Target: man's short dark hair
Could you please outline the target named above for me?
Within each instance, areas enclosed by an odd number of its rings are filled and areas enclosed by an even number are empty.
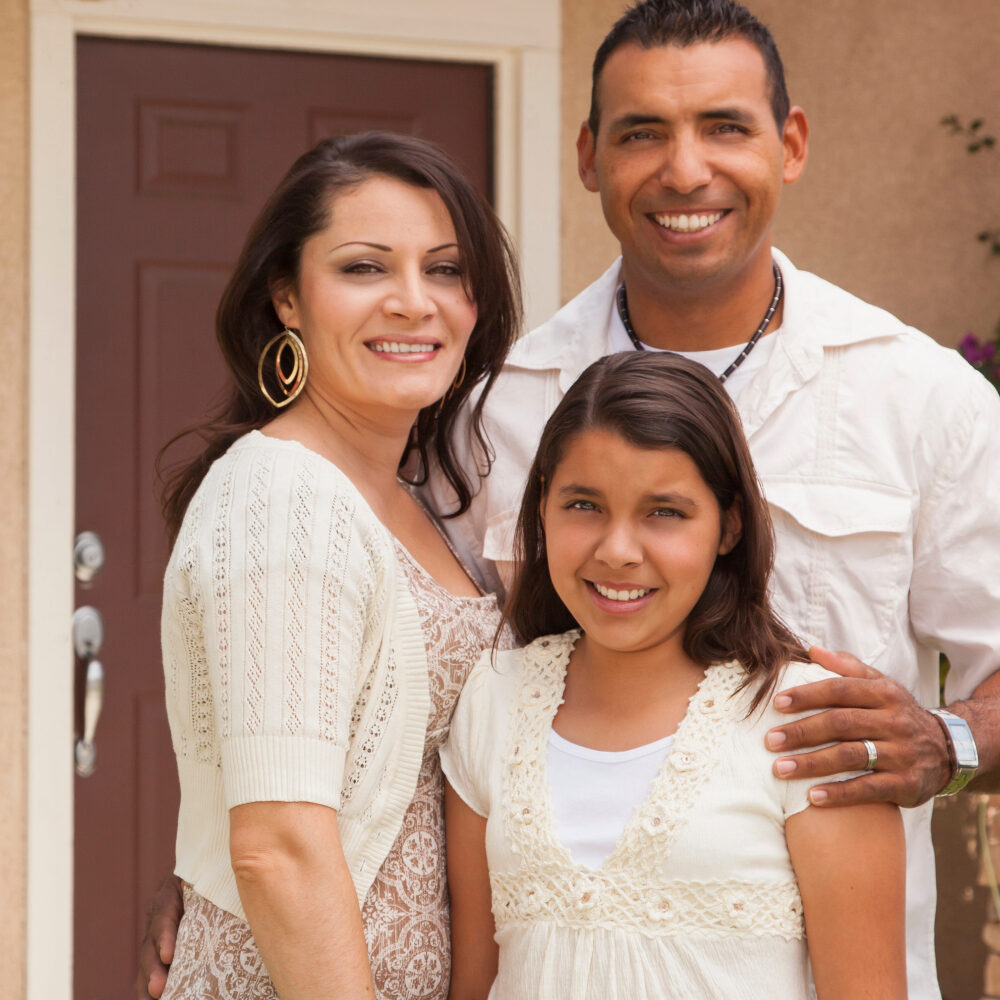
[[[790,107],[781,58],[769,29],[746,8],[732,0],[644,0],[627,10],[611,29],[598,49],[593,63],[591,101],[588,123],[592,134],[596,137],[600,118],[598,87],[601,74],[608,59],[615,50],[626,44],[635,44],[646,49],[670,45],[684,46],[705,42],[718,42],[735,36],[744,38],[757,48],[764,61],[770,93],[771,109],[779,130],[783,127]]]

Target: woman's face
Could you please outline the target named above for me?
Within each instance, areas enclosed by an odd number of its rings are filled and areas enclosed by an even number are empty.
[[[317,394],[339,408],[364,414],[373,408],[397,410],[409,415],[443,397],[457,374],[478,312],[463,286],[463,266],[451,218],[438,193],[384,176],[375,176],[333,197],[328,224],[304,243],[297,282],[273,291],[273,304],[281,322],[300,332],[310,364],[306,393]]]
[[[646,651],[659,647],[668,655],[681,653],[685,621],[704,590],[718,555],[729,551],[739,538],[740,525],[736,505],[724,514],[691,457],[678,449],[639,449],[611,431],[589,430],[573,438],[548,487],[541,507],[548,565],[554,589],[586,634],[588,645],[619,653]]]

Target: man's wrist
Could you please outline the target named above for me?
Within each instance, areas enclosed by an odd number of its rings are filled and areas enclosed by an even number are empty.
[[[952,795],[963,789],[973,778],[979,765],[979,757],[972,731],[965,719],[949,711],[942,709],[929,709],[930,713],[936,718],[944,733],[951,771],[951,777],[936,795],[943,796]]]

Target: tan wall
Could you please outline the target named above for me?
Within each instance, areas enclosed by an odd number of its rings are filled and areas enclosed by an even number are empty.
[[[3,873],[3,901],[0,911],[0,996],[14,998],[24,996],[26,824],[26,565],[27,444],[26,433],[27,387],[27,153],[28,0],[5,0],[0,5],[0,216],[0,356],[3,360],[3,387],[0,391],[0,529],[4,534],[0,547],[0,804],[0,869]]]
[[[996,0],[964,0],[957,6],[935,0],[843,0],[807,4],[781,0],[753,0],[748,5],[771,27],[784,58],[791,99],[805,108],[811,124],[811,153],[805,176],[785,193],[774,241],[801,265],[888,309],[946,343],[954,343],[967,329],[987,334],[1000,318],[1000,259],[991,258],[975,233],[1000,225],[1000,150],[972,156],[938,124],[943,115],[983,116],[1000,142],[1000,75],[996,71],[1000,8]],[[597,197],[584,191],[577,178],[573,142],[588,105],[590,61],[600,39],[626,5],[622,0],[564,0],[563,108],[563,297],[568,298],[604,269],[617,249],[602,223]]]

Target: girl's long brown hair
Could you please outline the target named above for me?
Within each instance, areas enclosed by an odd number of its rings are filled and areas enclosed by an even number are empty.
[[[504,615],[522,642],[579,626],[556,592],[549,573],[541,515],[546,483],[550,483],[572,440],[586,430],[610,431],[635,447],[646,449],[678,449],[690,456],[724,513],[737,505],[743,522],[740,539],[728,553],[718,556],[708,582],[686,622],[683,647],[690,659],[704,666],[736,659],[748,670],[747,683],[760,681],[749,708],[752,712],[773,689],[781,668],[790,660],[809,662],[804,647],[772,610],[767,589],[773,562],[773,530],[736,410],[720,382],[705,367],[674,354],[630,352],[607,356],[591,365],[572,386],[545,426],[529,476],[516,528],[515,556],[518,568]]]
[[[483,403],[518,333],[521,317],[520,288],[514,251],[507,235],[491,208],[445,152],[425,140],[380,131],[323,140],[294,163],[265,205],[250,230],[216,314],[216,336],[231,378],[227,399],[210,419],[175,436],[160,452],[157,469],[162,469],[165,453],[177,441],[193,433],[201,437],[205,447],[195,459],[160,474],[164,482],[162,508],[171,542],[175,539],[188,504],[211,465],[238,437],[269,422],[277,413],[262,396],[257,381],[257,365],[262,348],[283,329],[272,307],[271,289],[297,280],[303,243],[328,223],[336,194],[374,176],[385,176],[437,192],[446,206],[456,232],[467,287],[479,314],[465,353],[466,373],[462,383],[441,402],[422,409],[400,466],[410,468],[409,459],[416,453],[414,483],[425,482],[430,461],[436,464],[455,492],[457,507],[446,516],[464,513],[478,484],[460,466],[451,443],[459,411],[479,383],[485,383],[472,409],[469,433],[479,457],[478,467],[488,472],[492,457],[480,423]]]

